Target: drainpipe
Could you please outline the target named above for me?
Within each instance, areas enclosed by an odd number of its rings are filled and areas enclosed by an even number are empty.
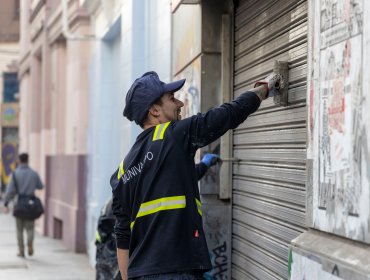
[[[69,29],[68,18],[68,1],[70,0],[62,0],[62,18],[63,30],[63,34],[67,40],[100,40],[94,34],[82,35],[76,35],[71,33]]]

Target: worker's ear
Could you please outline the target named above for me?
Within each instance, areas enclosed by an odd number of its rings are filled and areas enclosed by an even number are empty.
[[[159,117],[160,113],[160,106],[159,106],[155,104],[154,104],[149,108],[149,112],[152,116],[157,117]]]

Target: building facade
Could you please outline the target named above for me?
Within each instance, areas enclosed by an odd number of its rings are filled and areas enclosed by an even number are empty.
[[[88,79],[90,40],[85,40],[90,34],[89,20],[85,10],[77,1],[56,1],[37,0],[33,1],[21,1],[21,42],[19,76],[20,80],[21,108],[20,118],[21,122],[19,151],[28,152],[30,156],[30,165],[38,171],[46,186],[42,194],[46,209],[45,214],[38,224],[40,231],[45,234],[52,237],[62,239],[67,247],[77,252],[86,252],[85,233],[86,201],[86,167],[88,115],[89,111]]]
[[[19,1],[6,0],[2,2],[1,6],[0,29],[0,115],[0,142],[1,146],[0,167],[1,187],[0,194],[5,191],[6,184],[8,183],[10,174],[14,170],[17,158],[18,148],[19,103],[19,84],[17,75],[18,67],[19,45]]]

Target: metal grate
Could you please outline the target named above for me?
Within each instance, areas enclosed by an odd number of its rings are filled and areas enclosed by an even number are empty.
[[[271,72],[275,60],[289,61],[289,95],[287,108],[274,105],[272,98],[263,102],[259,110],[233,132],[233,155],[242,160],[233,165],[233,176],[232,279],[288,279],[288,248],[290,241],[305,230],[306,132],[306,91],[307,29],[307,1],[271,0],[266,1],[248,0],[240,1],[236,10],[235,27],[234,74],[234,98],[252,86],[255,81],[262,78]]]

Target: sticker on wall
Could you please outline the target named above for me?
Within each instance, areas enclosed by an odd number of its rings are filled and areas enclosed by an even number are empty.
[[[4,127],[17,127],[19,123],[19,104],[17,103],[5,103],[1,104],[1,126]]]

